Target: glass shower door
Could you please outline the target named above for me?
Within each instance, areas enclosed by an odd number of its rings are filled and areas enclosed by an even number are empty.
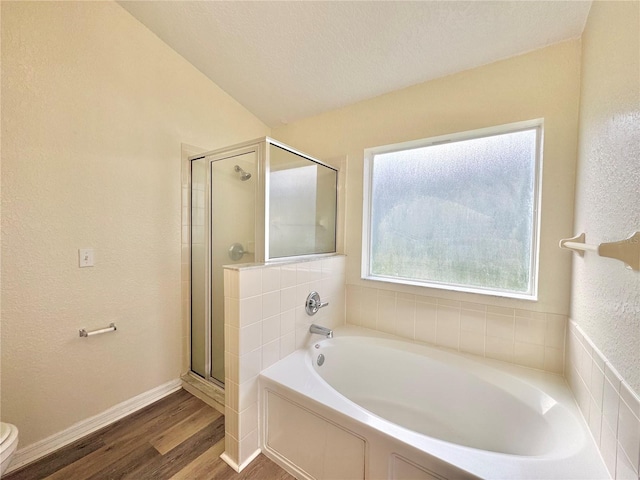
[[[250,151],[241,154],[216,160],[211,162],[211,283],[211,377],[220,383],[224,383],[224,310],[223,265],[249,263],[255,261],[255,235],[257,168],[257,151]]]
[[[203,377],[224,385],[224,298],[223,265],[246,263],[255,261],[255,233],[258,150],[249,148],[220,156],[211,156],[192,161],[192,304],[191,327],[191,370]]]

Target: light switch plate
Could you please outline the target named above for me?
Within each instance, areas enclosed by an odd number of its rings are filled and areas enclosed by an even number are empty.
[[[92,248],[82,248],[78,250],[79,256],[79,267],[81,268],[86,267],[90,267],[94,266],[94,252]]]

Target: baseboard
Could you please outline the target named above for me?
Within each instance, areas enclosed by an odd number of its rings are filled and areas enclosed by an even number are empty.
[[[225,451],[221,456],[220,454],[220,458],[235,471],[239,473],[251,463],[262,451],[258,448],[255,452],[250,455],[249,458],[239,465],[228,456]]]
[[[190,372],[189,372],[181,376],[182,383],[182,387],[190,393],[206,403],[224,415],[225,413],[225,394],[224,389],[204,380]]]
[[[177,391],[181,388],[181,379],[175,379],[123,402],[97,415],[81,421],[66,429],[28,446],[17,450],[11,463],[5,474],[15,470],[35,461],[57,450],[126,416],[159,400],[168,395]]]

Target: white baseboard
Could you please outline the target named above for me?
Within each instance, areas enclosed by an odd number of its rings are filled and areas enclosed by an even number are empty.
[[[221,456],[220,454],[220,458],[239,474],[242,470],[246,467],[262,452],[259,448],[248,457],[243,463],[239,465],[228,456],[225,451]]]
[[[35,461],[75,441],[116,421],[177,391],[181,388],[181,379],[175,379],[123,402],[97,415],[79,422],[64,430],[23,448],[17,450],[11,463],[5,474]]]

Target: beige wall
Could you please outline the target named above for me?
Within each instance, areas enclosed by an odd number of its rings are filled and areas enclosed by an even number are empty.
[[[577,170],[575,234],[586,232],[587,242],[596,243],[621,240],[640,228],[640,4],[636,2],[598,2],[593,4],[583,36],[582,74],[579,153]],[[619,261],[586,254],[583,259],[574,255],[573,272],[573,290],[571,300],[571,316],[591,339],[636,392],[640,392],[640,272],[628,270]]]
[[[180,168],[181,142],[212,149],[268,134],[267,128],[114,2],[2,2],[2,390],[2,419],[19,426],[21,448],[132,397],[180,376],[185,325],[181,321],[181,201]],[[88,339],[78,339],[78,328],[100,328],[113,321],[118,325],[118,332]],[[79,269],[77,248],[94,247],[95,267]]]
[[[348,154],[347,204],[346,223],[347,284],[477,303],[566,315],[569,309],[571,254],[558,248],[558,240],[572,233],[575,161],[576,157],[580,59],[580,42],[575,40],[391,93],[344,108],[274,129],[272,136],[322,159]],[[364,148],[503,124],[537,118],[545,118],[543,179],[539,302],[532,302],[367,281],[360,279],[363,154]],[[513,337],[515,320],[512,316],[509,333]]]

